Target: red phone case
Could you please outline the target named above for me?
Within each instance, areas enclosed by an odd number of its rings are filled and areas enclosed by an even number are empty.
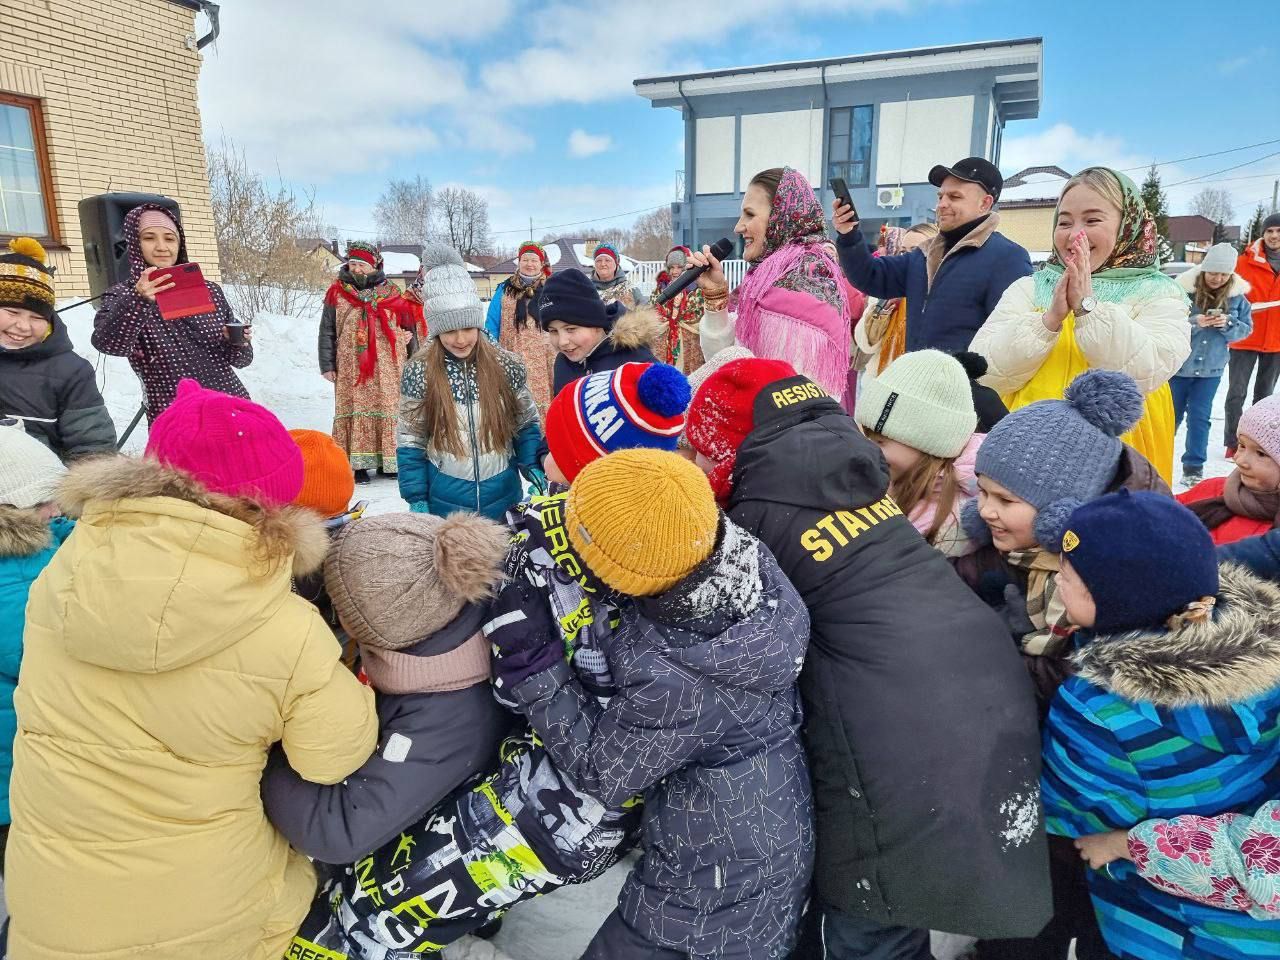
[[[156,302],[162,316],[167,321],[214,312],[216,308],[198,264],[188,263],[168,268],[159,268],[152,276],[168,274],[174,288],[156,294]]]

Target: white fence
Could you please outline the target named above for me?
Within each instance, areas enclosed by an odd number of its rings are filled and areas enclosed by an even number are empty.
[[[656,279],[665,267],[664,261],[635,261],[634,266],[629,275],[634,286],[639,288],[647,298],[656,286]],[[722,261],[722,268],[731,291],[742,281],[748,266],[746,261],[738,259]]]

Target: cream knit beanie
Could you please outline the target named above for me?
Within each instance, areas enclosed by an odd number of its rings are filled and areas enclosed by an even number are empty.
[[[54,500],[56,487],[66,470],[59,458],[46,446],[26,433],[19,420],[0,420],[0,504],[26,509]]]
[[[865,384],[854,414],[860,425],[931,456],[952,459],[960,454],[978,426],[970,382],[963,366],[953,357],[938,350],[922,350],[901,355],[877,378]]]

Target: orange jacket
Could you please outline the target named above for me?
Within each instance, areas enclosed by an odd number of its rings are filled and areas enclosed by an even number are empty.
[[[1230,349],[1247,350],[1267,353],[1280,352],[1280,275],[1273,271],[1262,249],[1262,240],[1259,239],[1247,247],[1238,260],[1235,272],[1249,283],[1251,288],[1246,295],[1252,306],[1253,332],[1247,337],[1230,344]]]

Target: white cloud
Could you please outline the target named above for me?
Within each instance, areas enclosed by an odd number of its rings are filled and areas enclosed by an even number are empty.
[[[700,69],[701,64],[687,55],[692,37],[709,46],[736,33],[752,35],[775,18],[812,14],[868,16],[883,12],[905,14],[930,4],[931,0],[738,0],[729,11],[717,4],[687,4],[680,7],[680,16],[672,18],[669,7],[659,4],[637,5],[620,16],[599,17],[597,3],[578,1],[553,3],[538,13],[534,45],[491,62],[481,71],[481,82],[490,95],[502,101],[520,104],[565,102],[590,103],[631,95],[635,78]]]
[[[1245,53],[1225,58],[1218,63],[1218,71],[1224,75],[1230,75],[1238,73],[1259,60],[1268,52],[1266,48],[1256,48]]]
[[[364,16],[336,0],[270,0],[252,8],[222,6],[222,37],[205,52],[200,85],[201,106],[206,134],[215,141],[221,133],[237,140],[256,169],[278,169],[286,179],[318,180],[385,169],[397,158],[437,148],[470,96],[464,63],[447,51],[447,43],[473,40],[499,28],[512,16],[513,0],[471,0],[464,16],[457,16],[442,5],[423,5],[406,0],[392,0],[379,4],[376,16]]]
[[[582,158],[589,157],[611,150],[613,143],[612,136],[605,134],[590,134],[581,129],[576,129],[571,132],[568,141],[568,148],[570,156]]]

